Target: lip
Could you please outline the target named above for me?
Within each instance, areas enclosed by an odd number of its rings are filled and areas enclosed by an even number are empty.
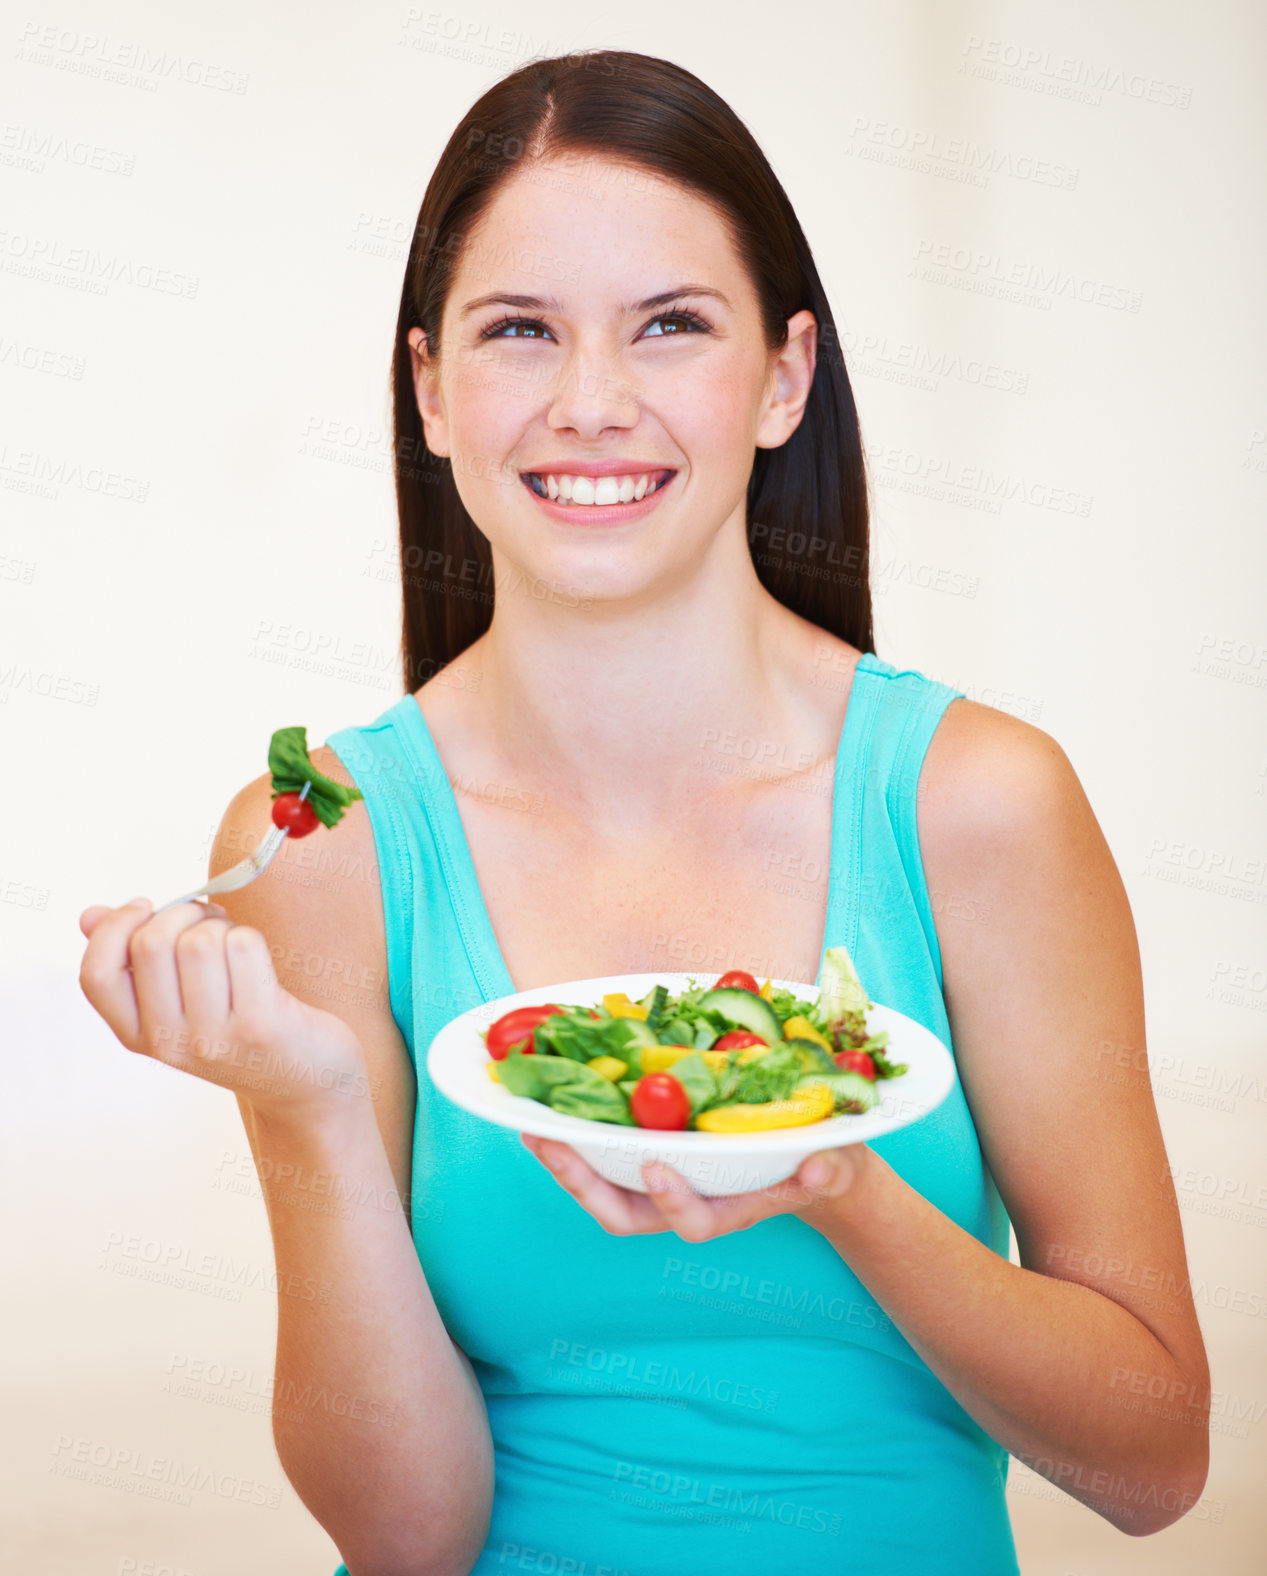
[[[521,483],[531,500],[552,519],[566,524],[599,526],[632,523],[642,518],[657,506],[662,496],[669,490],[679,472],[673,469],[654,491],[638,501],[625,504],[579,506],[557,502],[540,496],[534,491],[528,478],[530,474],[546,475],[553,474],[592,475],[629,474],[623,467],[597,472],[590,470],[568,471],[561,467],[556,471],[537,471],[520,473]],[[667,467],[643,467],[650,474],[662,474]]]
[[[652,475],[676,469],[665,465],[616,458],[598,461],[565,460],[553,461],[526,468],[519,475],[535,474],[544,476],[565,474],[595,477],[630,474],[636,477],[644,473]]]

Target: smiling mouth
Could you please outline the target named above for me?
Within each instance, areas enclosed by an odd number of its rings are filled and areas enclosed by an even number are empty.
[[[637,502],[659,490],[677,473],[672,467],[655,471],[598,477],[560,473],[522,473],[521,478],[539,498],[559,505],[582,508],[593,507],[606,507]]]

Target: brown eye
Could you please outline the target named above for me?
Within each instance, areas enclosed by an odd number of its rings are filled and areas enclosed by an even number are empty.
[[[550,331],[540,321],[514,316],[507,316],[483,329],[480,337],[485,340],[497,337],[526,338],[539,338]],[[522,334],[504,334],[506,328],[522,328],[533,332]]]

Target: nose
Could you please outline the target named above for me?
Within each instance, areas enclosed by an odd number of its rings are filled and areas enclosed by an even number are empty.
[[[572,430],[582,437],[596,437],[609,428],[628,428],[637,424],[640,408],[640,393],[617,358],[596,347],[578,345],[561,366],[549,392],[550,403],[546,421],[552,430]]]

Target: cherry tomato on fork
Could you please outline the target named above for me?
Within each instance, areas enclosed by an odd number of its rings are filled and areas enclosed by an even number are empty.
[[[748,990],[755,994],[759,994],[760,988],[758,982],[751,973],[741,970],[732,970],[719,977],[715,984],[714,989],[738,988]]]
[[[527,1006],[512,1010],[494,1022],[487,1031],[485,1043],[490,1056],[496,1060],[504,1060],[512,1049],[518,1049],[525,1054],[534,1053],[533,1030],[550,1016],[562,1013],[565,1009],[555,1004],[548,1004]]]
[[[277,827],[287,829],[291,837],[303,837],[315,830],[321,823],[310,803],[297,792],[279,794],[272,804],[272,820]]]

